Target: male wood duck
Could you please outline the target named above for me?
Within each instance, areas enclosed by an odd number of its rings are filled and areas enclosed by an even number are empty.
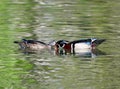
[[[17,44],[21,47],[19,48],[24,50],[25,49],[35,50],[39,50],[44,49],[49,47],[49,44],[47,44],[41,41],[31,40],[22,39],[22,41],[15,41],[13,42]]]
[[[78,53],[82,51],[88,49],[92,49],[90,50],[96,49],[97,46],[101,44],[101,43],[105,41],[105,39],[98,39],[93,38],[89,39],[84,39],[72,41],[71,42],[64,40],[60,40],[56,42],[55,47],[56,53],[64,54],[69,53],[74,53],[72,54],[77,53]]]

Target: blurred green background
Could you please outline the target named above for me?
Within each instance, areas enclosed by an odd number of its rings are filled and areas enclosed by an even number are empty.
[[[120,65],[120,29],[120,10],[119,12],[120,5],[120,1],[118,0],[73,0],[16,0],[1,0],[0,3],[0,89],[120,89]],[[84,38],[93,38],[91,37],[100,38],[104,38],[108,40],[99,47],[106,55],[100,55],[94,58],[88,57],[90,58],[75,56],[71,56],[69,55],[60,57],[52,54],[48,52],[42,52],[35,54],[27,55],[19,51],[18,50],[18,46],[12,42],[16,40],[20,40],[23,38],[31,39],[35,39],[43,41],[47,43],[52,40],[58,40],[63,39],[72,41],[73,40]]]

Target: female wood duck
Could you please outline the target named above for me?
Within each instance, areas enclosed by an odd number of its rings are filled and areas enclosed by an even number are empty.
[[[31,40],[22,39],[22,41],[15,41],[13,42],[17,44],[21,47],[19,48],[24,50],[25,49],[35,50],[39,50],[47,48],[49,48],[49,44],[47,44],[41,41]]]
[[[98,39],[92,38],[90,39],[84,39],[72,41],[71,42],[64,40],[60,40],[56,42],[55,47],[56,53],[64,54],[65,53],[75,53],[80,52],[86,49],[94,49],[103,42],[106,40],[104,39]]]

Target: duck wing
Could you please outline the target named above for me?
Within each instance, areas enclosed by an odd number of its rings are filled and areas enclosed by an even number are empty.
[[[77,40],[69,42],[70,44],[83,43],[91,43],[91,39],[80,39],[82,40]]]

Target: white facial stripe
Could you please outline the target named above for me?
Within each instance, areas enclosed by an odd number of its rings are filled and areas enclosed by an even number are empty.
[[[59,48],[63,48],[64,48],[65,44],[64,43],[62,47],[58,44]]]
[[[65,45],[64,43],[62,47],[66,46]]]

